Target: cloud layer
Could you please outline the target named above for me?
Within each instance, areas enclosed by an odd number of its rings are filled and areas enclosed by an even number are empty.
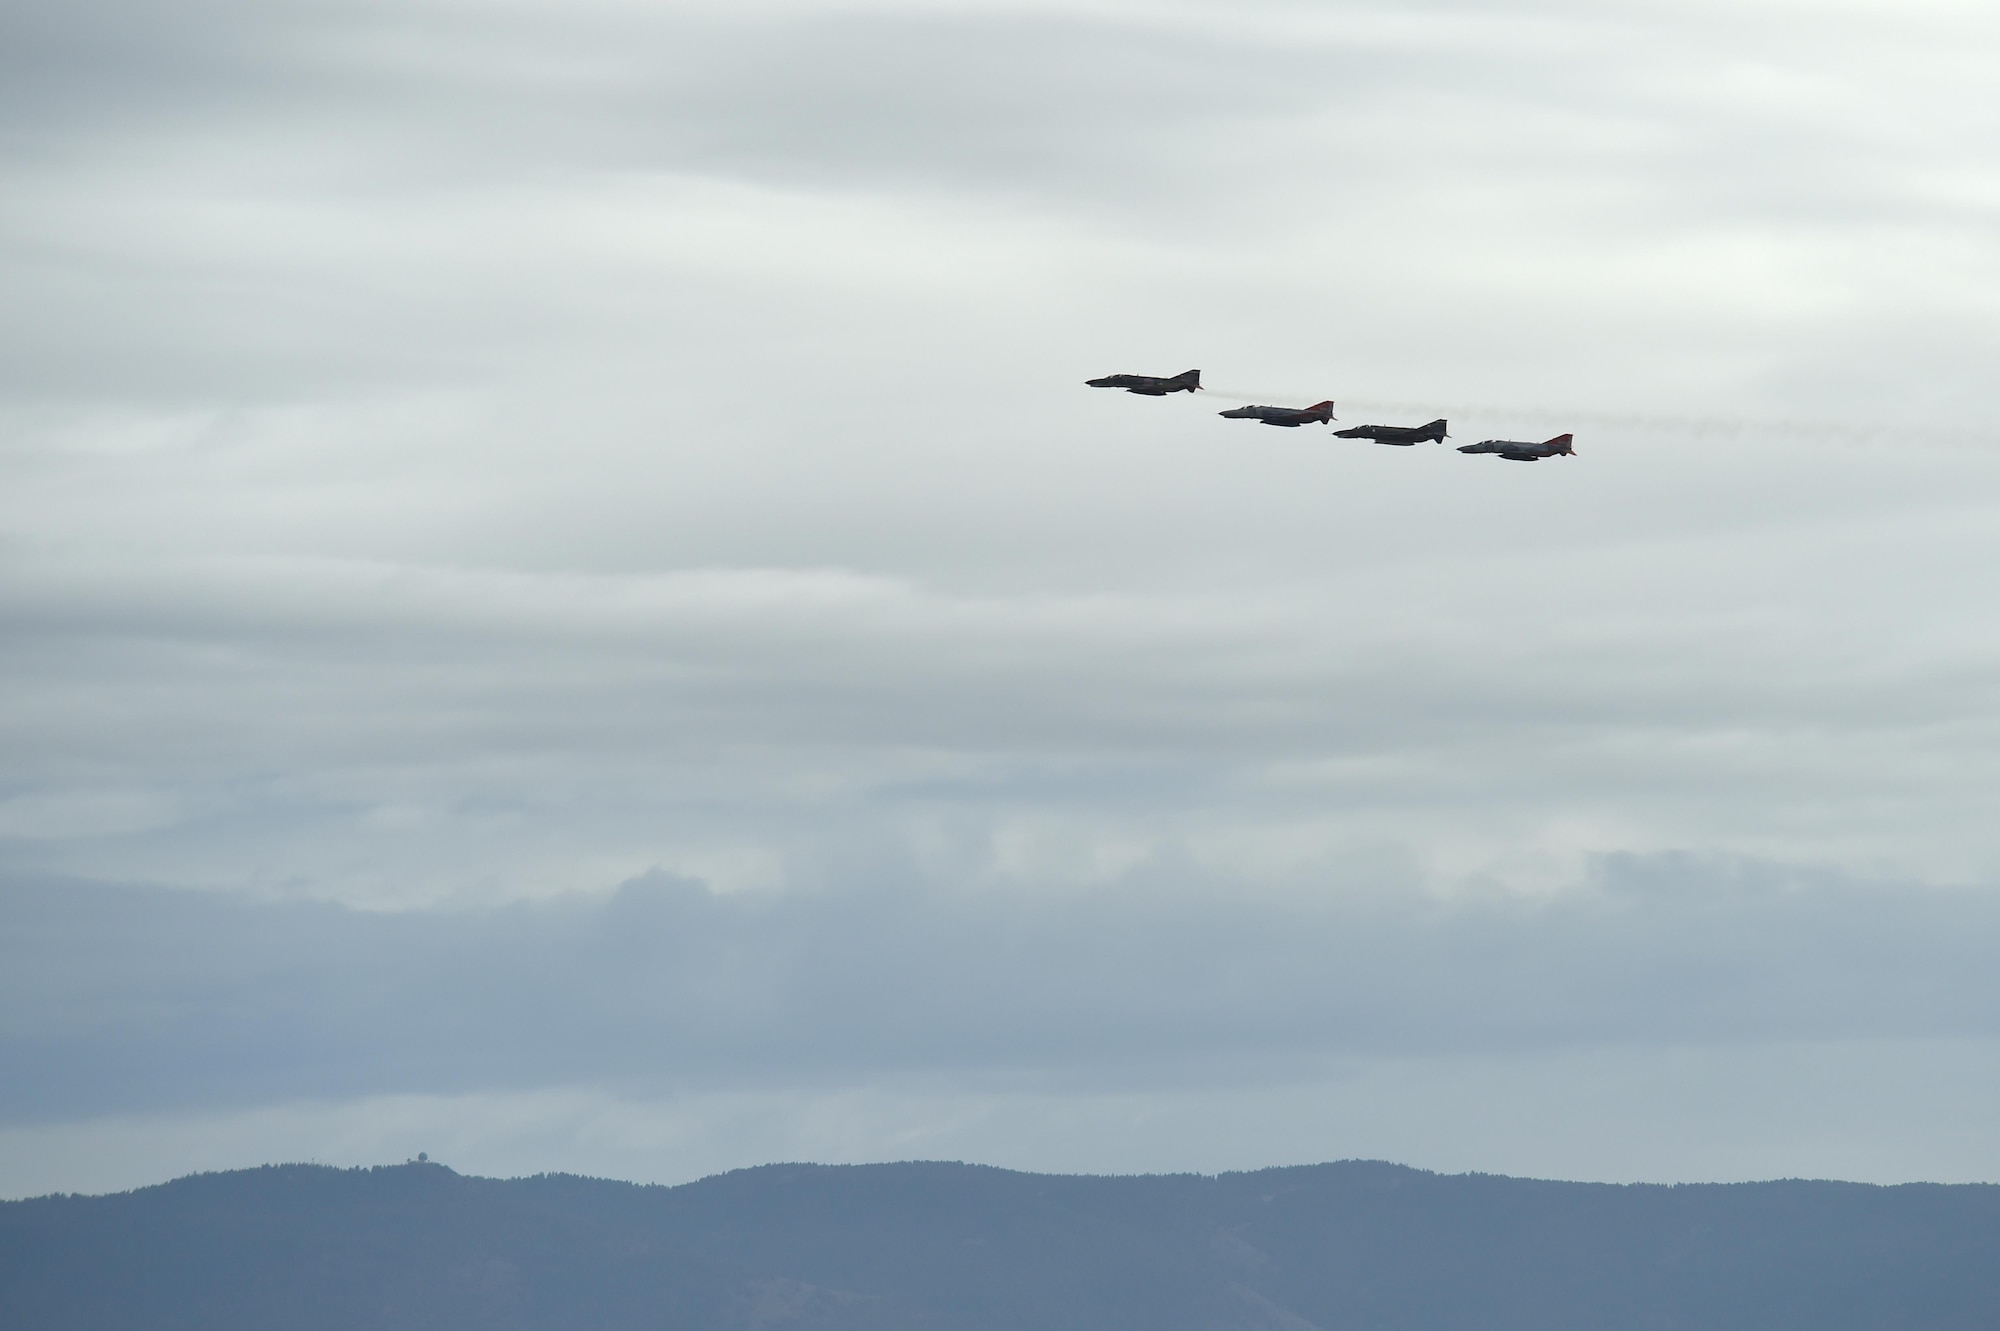
[[[1091,893],[957,892],[913,880],[840,893],[717,896],[696,883],[653,875],[599,898],[559,899],[471,913],[362,913],[332,904],[257,902],[162,890],[17,884],[4,895],[8,1085],[0,1112],[18,1120],[399,1093],[452,1094],[586,1084],[647,1091],[865,1082],[870,1076],[927,1074],[1051,1079],[1093,1089],[1288,1081],[1335,1058],[1537,1051],[1580,1046],[2000,1038],[2000,993],[1986,972],[2000,917],[1988,896],[1807,881],[1756,867],[1666,859],[1605,861],[1592,888],[1543,903],[1505,896],[1450,904],[1360,881],[1314,900],[1249,896],[1191,874],[1144,873]]]

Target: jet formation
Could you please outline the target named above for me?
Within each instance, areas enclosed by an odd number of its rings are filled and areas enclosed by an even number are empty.
[[[1575,457],[1572,434],[1565,433],[1541,442],[1490,439],[1456,447],[1463,454],[1491,454],[1507,460],[1532,462],[1555,456]],[[1309,423],[1332,423],[1335,403],[1329,400],[1304,407],[1249,405],[1218,412],[1222,418],[1254,420],[1273,427],[1296,428]],[[1419,426],[1359,425],[1332,432],[1336,437],[1365,440],[1382,445],[1408,447],[1424,441],[1442,443],[1448,436],[1448,421],[1440,418]],[[1116,374],[1085,381],[1089,387],[1122,389],[1133,394],[1156,396],[1201,390],[1199,369],[1168,377]]]

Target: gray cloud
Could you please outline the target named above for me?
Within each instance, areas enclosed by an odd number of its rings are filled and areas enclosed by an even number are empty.
[[[1387,845],[1439,886],[1491,872],[1552,886],[1574,874],[1579,853],[1708,845],[1813,863],[1900,861],[1930,879],[1979,877],[1994,851],[1979,795],[1990,766],[1992,670],[1984,621],[1938,623],[1924,600],[1894,604],[1907,585],[1979,589],[1980,511],[1949,519],[1919,508],[1919,518],[1808,528],[1794,545],[1728,530],[1597,545],[1579,535],[1501,555],[1407,552],[1433,534],[1360,526],[1325,553],[1357,567],[1313,582],[1077,594],[1014,586],[972,594],[851,572],[715,571],[648,576],[527,574],[324,563],[94,574],[23,563],[9,586],[12,761],[29,784],[0,806],[15,863],[114,876],[243,883],[384,901],[569,887],[661,863],[728,877],[703,856],[757,854],[779,878],[838,879],[813,861],[848,837],[946,847],[955,871],[983,881],[1022,872],[1080,878],[1163,853],[1255,879],[1324,870]],[[1283,509],[1270,508],[1270,560],[1286,555]],[[1318,522],[1315,497],[1298,513],[1300,539]],[[1554,860],[1502,867],[1522,851]]]
[[[860,1082],[913,1074],[1052,1078],[1083,1090],[1286,1082],[1337,1057],[1546,1050],[1570,1047],[2000,1037],[2000,998],[1985,965],[2000,921],[1987,895],[1846,884],[1753,865],[1660,858],[1603,860],[1588,890],[1537,903],[1503,897],[1447,903],[1408,890],[1360,889],[1304,898],[1243,895],[1186,868],[1149,867],[1093,892],[955,892],[883,865],[848,892],[715,895],[693,882],[651,874],[612,893],[468,913],[360,913],[337,905],[246,901],[154,889],[15,882],[5,892],[7,1115],[15,1121],[391,1093],[449,1094],[587,1084],[653,1091]]]
[[[822,278],[868,261],[811,201],[878,199],[985,223],[1000,254],[956,256],[1039,278],[1036,321],[1088,318],[1102,346],[1122,319],[1092,306],[1134,299],[1197,345],[1262,340],[1245,319],[1350,371],[1378,359],[1397,387],[1437,392],[1440,359],[1455,380],[1482,362],[1560,402],[1609,371],[1656,406],[1664,369],[1678,388],[1737,395],[1816,349],[1828,312],[1864,308],[1905,335],[1872,339],[1806,388],[1850,409],[1935,380],[1938,357],[1979,363],[1989,334],[1959,294],[1990,218],[1980,199],[1992,128],[1964,105],[1979,70],[1940,56],[1950,32],[1858,11],[1810,27],[1761,9],[1691,19],[1638,5],[1581,15],[1570,6],[1106,11],[651,11],[616,5],[471,13],[445,6],[181,7],[172,18],[116,4],[16,15],[16,210],[7,287],[36,333],[9,349],[16,394],[254,398],[477,381],[553,355],[597,357],[636,332],[651,351],[733,306],[763,339],[799,319],[851,326],[858,310],[783,280],[801,258]],[[716,290],[604,249],[609,233],[649,225],[697,271],[704,256],[672,235],[681,198],[632,193],[641,181],[723,181],[777,192],[768,224],[736,228],[762,273]],[[1916,364],[1856,395],[1849,359],[1878,365],[1921,330],[1937,330]],[[605,303],[634,284],[692,319],[607,317]],[[1523,322],[1575,373],[1553,373],[1505,345]],[[1309,317],[1328,304],[1365,327],[1330,344]],[[928,236],[900,250],[905,280]],[[1174,301],[1147,294],[1171,272]]]

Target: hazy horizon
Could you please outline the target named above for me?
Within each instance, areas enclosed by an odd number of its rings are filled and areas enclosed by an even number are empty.
[[[371,1174],[385,1170],[438,1167],[463,1180],[486,1183],[518,1183],[561,1178],[587,1183],[650,1188],[680,1188],[713,1183],[737,1175],[801,1169],[862,1170],[878,1167],[944,1167],[994,1171],[1026,1178],[1127,1180],[1168,1179],[1228,1180],[1266,1174],[1346,1166],[1379,1166],[1443,1180],[1494,1180],[1506,1182],[1572,1184],[1585,1187],[1646,1188],[1728,1187],[1738,1185],[1827,1184],[1878,1190],[1912,1187],[1987,1188],[1999,1185],[1981,1182],[1942,1184],[1927,1180],[1884,1183],[1839,1179],[1794,1177],[1713,1182],[1687,1181],[1664,1183],[1636,1180],[1624,1183],[1506,1175],[1474,1170],[1451,1173],[1375,1158],[1351,1158],[1213,1171],[1081,1172],[1062,1173],[1014,1169],[971,1161],[925,1158],[830,1164],[808,1160],[775,1160],[753,1165],[742,1165],[679,1182],[661,1183],[561,1171],[514,1175],[485,1175],[454,1169],[447,1160],[413,1158],[336,1166],[313,1160],[270,1161],[257,1165],[198,1171],[150,1183],[99,1193],[43,1193],[0,1201],[40,1201],[63,1197],[95,1199],[120,1197],[194,1180],[233,1176],[255,1176],[266,1171],[324,1170],[347,1175]]]

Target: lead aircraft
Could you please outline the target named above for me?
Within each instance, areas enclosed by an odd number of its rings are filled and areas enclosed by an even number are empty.
[[[1128,374],[1116,374],[1086,381],[1087,386],[1102,388],[1118,388],[1139,395],[1162,396],[1175,392],[1191,392],[1201,389],[1200,370],[1190,370],[1176,376],[1162,377]]]

